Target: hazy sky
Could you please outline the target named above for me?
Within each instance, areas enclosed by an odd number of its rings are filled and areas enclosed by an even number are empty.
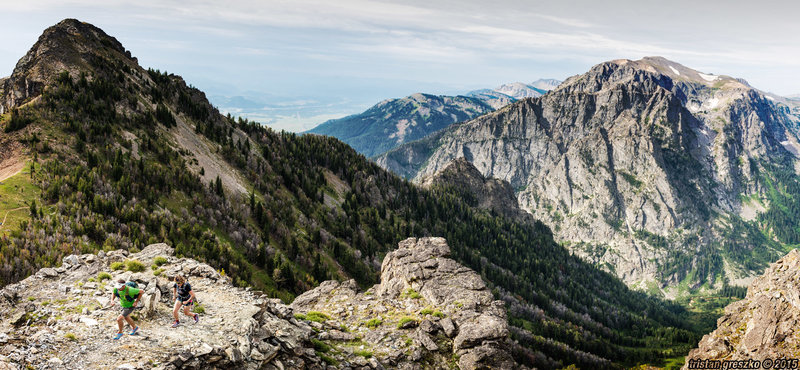
[[[701,71],[746,78],[756,88],[784,95],[800,93],[800,2],[785,0],[654,1],[644,0],[602,1],[471,1],[407,0],[403,1],[303,0],[275,1],[55,0],[0,0],[0,22],[4,37],[0,45],[0,75],[7,75],[45,28],[64,18],[75,18],[95,24],[122,42],[144,65],[180,74],[190,83],[213,95],[261,97],[261,102],[296,107],[305,121],[355,112],[382,99],[420,92],[454,94],[515,81],[529,82],[539,78],[565,79],[605,60],[660,55]]]

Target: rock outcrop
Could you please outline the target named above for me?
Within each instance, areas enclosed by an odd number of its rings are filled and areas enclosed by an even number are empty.
[[[44,268],[34,275],[16,284],[6,286],[0,293],[0,368],[23,368],[27,366],[56,369],[135,368],[253,368],[272,369],[295,368],[324,369],[326,365],[315,353],[310,338],[314,332],[310,326],[292,316],[291,309],[277,300],[267,298],[254,291],[234,287],[228,277],[222,276],[211,267],[191,259],[173,257],[173,249],[164,244],[154,244],[135,254],[120,250],[104,253],[66,256],[60,268]],[[136,282],[145,293],[140,303],[143,308],[134,312],[140,328],[136,335],[126,335],[118,341],[113,340],[119,308],[107,308],[115,280],[120,278]],[[198,323],[183,315],[181,327],[172,328],[171,278],[179,273],[187,276],[204,310]],[[144,271],[134,272],[110,269],[111,263],[136,260],[146,267]],[[156,257],[165,257],[166,263],[154,270],[150,268]]]
[[[716,361],[725,360],[756,360],[797,359],[800,355],[800,333],[796,330],[800,324],[800,252],[794,250],[770,266],[763,275],[755,279],[748,288],[745,299],[733,303],[725,308],[725,313],[717,322],[717,329],[703,337],[696,349],[692,350],[686,358],[684,369],[688,369],[691,361],[706,360]]]
[[[229,279],[204,263],[173,256],[173,249],[165,244],[154,244],[135,254],[120,250],[104,253],[66,256],[59,268],[46,268],[18,283],[6,286],[0,293],[0,369],[25,367],[61,369],[88,368],[174,368],[315,369],[338,368],[358,369],[403,368],[451,368],[455,365],[463,369],[517,367],[510,355],[509,332],[504,304],[495,300],[478,274],[448,258],[449,248],[443,238],[412,238],[401,242],[398,250],[387,255],[382,266],[382,283],[362,293],[353,280],[344,282],[328,281],[298,297],[290,307],[250,289],[235,288]],[[108,308],[113,288],[112,282],[120,278],[138,283],[144,294],[134,315],[140,328],[138,333],[113,340],[119,308]],[[182,325],[172,329],[172,278],[179,274],[186,275],[197,296],[202,309],[199,324],[181,314]],[[138,270],[131,261],[139,261],[145,270],[134,272],[125,269]]]
[[[364,364],[368,360],[357,357],[367,353],[386,365],[401,368],[449,368],[451,364],[457,364],[461,369],[494,368],[508,369],[517,367],[510,355],[506,311],[502,301],[496,301],[478,274],[449,258],[450,249],[443,238],[411,238],[400,242],[399,249],[387,255],[382,263],[380,284],[360,293],[354,281],[342,282],[328,281],[296,298],[290,307],[307,319],[323,317],[320,323],[311,322],[319,332],[316,337],[336,349],[331,356],[337,361]]]
[[[431,176],[421,179],[421,186],[428,188],[439,186],[452,187],[470,204],[479,208],[490,210],[505,217],[531,224],[535,222],[533,216],[519,207],[518,202],[513,190],[508,182],[497,179],[484,177],[473,164],[463,158],[457,158],[442,170]]]

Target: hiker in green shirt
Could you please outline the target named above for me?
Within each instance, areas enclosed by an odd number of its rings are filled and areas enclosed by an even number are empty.
[[[124,279],[119,279],[113,292],[110,304],[113,306],[115,297],[120,297],[120,304],[122,309],[121,314],[117,319],[119,329],[117,335],[112,339],[117,340],[123,336],[123,320],[128,322],[132,329],[130,334],[133,335],[137,332],[138,327],[130,317],[131,314],[141,298],[143,292],[139,289],[127,285]]]

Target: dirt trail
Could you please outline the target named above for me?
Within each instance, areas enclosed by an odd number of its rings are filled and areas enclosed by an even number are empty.
[[[9,154],[4,156],[0,156],[0,181],[3,181],[15,175],[21,171],[25,166],[25,158],[22,152],[21,148],[16,147],[12,147]]]
[[[0,229],[1,231],[6,224],[6,221],[8,214],[14,211],[23,210],[29,208],[27,207],[21,207],[13,209],[12,209],[6,212],[6,213],[1,223],[0,224]]]

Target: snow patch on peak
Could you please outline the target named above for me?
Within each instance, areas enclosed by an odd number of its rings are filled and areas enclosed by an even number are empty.
[[[669,67],[673,73],[674,73],[679,76],[681,75],[679,71],[675,68],[673,66],[669,66]]]
[[[715,81],[719,79],[719,76],[712,75],[708,74],[703,74],[705,73],[698,72],[699,76],[705,80],[709,82],[711,82]]]

